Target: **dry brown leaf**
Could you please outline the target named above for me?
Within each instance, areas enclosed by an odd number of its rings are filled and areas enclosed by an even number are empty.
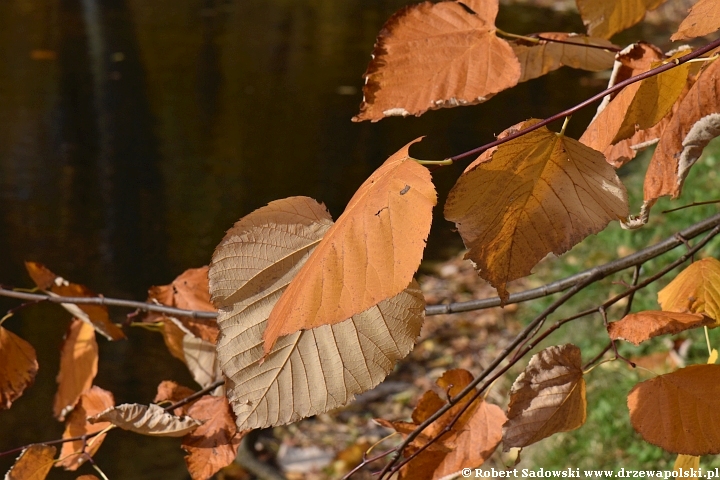
[[[187,387],[178,384],[172,381],[163,381],[158,385],[157,394],[153,401],[155,403],[169,402],[171,404],[178,402],[195,393],[195,391]],[[178,416],[187,415],[188,413],[188,409],[198,400],[194,400],[173,410],[173,413]]]
[[[166,412],[160,407],[154,404],[147,405],[135,404],[122,404],[108,409],[98,414],[89,417],[88,421],[93,424],[100,422],[109,422],[122,429],[149,436],[164,437],[178,437],[183,436],[200,426],[202,422],[189,417],[179,417]]]
[[[69,327],[61,350],[60,369],[57,379],[58,387],[54,400],[53,408],[54,416],[63,422],[66,415],[72,410],[82,394],[89,390],[97,373],[98,363],[98,346],[96,341],[94,328],[81,320],[74,318]]]
[[[615,60],[615,52],[616,46],[607,40],[570,33],[545,32],[536,35],[542,38],[537,42],[519,39],[512,42],[510,44],[521,66],[521,75],[518,82],[523,82],[543,75],[564,66],[591,71],[599,71],[612,68]],[[607,47],[612,50],[605,50],[597,48],[588,48],[587,45]],[[574,43],[577,45],[543,40],[544,39],[557,40]]]
[[[14,401],[22,395],[25,389],[33,383],[39,367],[35,350],[30,344],[0,325],[0,410],[9,409]]]
[[[658,301],[664,311],[677,312],[703,313],[715,320],[715,327],[720,323],[720,261],[714,258],[708,257],[692,263],[679,274],[664,288],[658,294]]]
[[[114,400],[112,393],[95,386],[82,394],[76,406],[67,418],[63,439],[76,437],[101,431],[110,426],[110,423],[103,422],[91,424],[87,421],[88,417],[95,415],[113,406]],[[60,460],[55,466],[65,468],[65,470],[73,471],[87,461],[87,457],[83,454],[83,447],[86,455],[92,456],[96,453],[107,434],[100,434],[90,439],[86,442],[79,440],[64,443],[61,450]]]
[[[66,297],[97,297],[95,293],[83,285],[72,283],[56,275],[40,263],[26,261],[25,265],[29,274],[39,289],[50,295]],[[127,338],[121,328],[110,321],[106,307],[102,305],[80,305],[63,303],[62,306],[75,317],[93,326],[93,328],[109,340],[118,340]]]
[[[711,326],[716,322],[707,315],[660,311],[644,311],[628,315],[619,321],[610,323],[608,327],[608,332],[611,339],[616,340],[621,339],[638,345],[644,341],[657,336],[667,334],[675,334],[686,330],[703,326]]]
[[[579,347],[569,344],[547,348],[532,357],[527,367],[515,381],[511,389],[507,423],[503,426],[503,447],[505,451],[513,447],[524,447],[556,433],[574,430],[584,424],[586,417],[586,408],[585,385]]]
[[[682,22],[678,28],[677,32],[671,36],[671,40],[674,41],[693,38],[707,35],[719,29],[720,29],[720,10],[718,7],[717,0],[699,0],[696,4],[692,6],[688,15]]]
[[[183,341],[187,330],[181,327],[182,323],[173,321],[177,319],[169,317],[163,317],[159,320],[162,324],[162,332],[164,341],[171,355],[185,363],[185,359],[183,347]]]
[[[498,8],[498,0],[488,0],[467,5],[476,12],[471,14],[459,2],[447,1],[434,4],[430,2],[407,6],[396,13],[385,23],[377,38],[371,61],[365,74],[364,98],[358,115],[352,121],[372,120],[377,121],[388,116],[420,115],[428,110],[461,105],[471,105],[485,101],[495,94],[517,84],[520,74],[520,66],[509,44],[496,36],[494,23]]]
[[[163,338],[171,354],[185,363],[194,379],[203,389],[221,378],[221,374],[217,360],[217,354],[214,344],[197,337],[184,324],[181,320],[173,317],[162,317],[163,331]]]
[[[221,469],[234,461],[241,440],[244,434],[238,434],[230,409],[227,398],[223,396],[219,397],[207,395],[199,399],[188,411],[189,416],[204,423],[191,433],[182,438],[182,448],[189,453],[185,459],[190,474],[193,480],[203,480],[208,479]]]
[[[653,10],[667,0],[576,0],[577,6],[589,35],[604,38],[610,38],[616,33],[626,29],[642,20],[647,10]]]
[[[697,456],[720,453],[720,384],[717,380],[720,376],[720,365],[693,365],[668,374],[659,376],[638,384],[633,388],[628,397],[628,405],[632,426],[645,440],[670,452]]]
[[[214,302],[221,307],[218,320],[221,332],[217,347],[221,367],[228,380],[228,395],[241,430],[285,424],[347,404],[357,394],[376,386],[393,367],[396,361],[410,351],[419,333],[424,314],[424,300],[416,283],[397,296],[343,322],[330,326],[326,325],[280,338],[262,364],[263,352],[262,333],[274,304],[333,223],[324,206],[307,197],[293,197],[272,202],[244,217],[230,230],[215,251],[210,271],[210,285]]]
[[[445,207],[445,217],[456,224],[466,246],[470,250],[465,256],[475,262],[480,274],[496,288],[501,299],[506,300],[509,294],[505,287],[508,282],[530,274],[533,267],[549,253],[561,254],[589,235],[600,232],[610,221],[625,218],[628,214],[627,195],[624,187],[602,154],[585,146],[574,140],[543,127],[499,146],[489,162],[481,158],[471,164],[461,176],[449,194]],[[529,120],[522,125],[528,127],[539,120]]]
[[[673,469],[678,472],[678,477],[688,478],[690,480],[698,480],[698,476],[685,476],[684,471],[692,470],[696,472],[699,471],[700,463],[700,456],[691,456],[687,455],[679,454],[676,459]]]
[[[86,474],[84,475],[78,476],[76,480],[100,480],[97,476],[90,474]]]
[[[24,449],[14,464],[5,476],[5,480],[41,480],[45,479],[53,465],[56,447],[47,445],[32,445]]]
[[[679,104],[675,113],[663,132],[647,171],[644,186],[644,202],[650,207],[660,196],[671,195],[674,199],[680,195],[685,178],[709,141],[720,134],[720,74],[720,61],[714,61],[701,72],[693,85]]]
[[[278,301],[271,313],[263,336],[266,355],[279,337],[300,331],[341,322],[399,294],[408,287],[421,261],[432,218],[432,211],[437,199],[429,171],[409,156],[409,147],[416,141],[410,143],[393,155],[364,182],[350,200],[344,212],[330,228]]]

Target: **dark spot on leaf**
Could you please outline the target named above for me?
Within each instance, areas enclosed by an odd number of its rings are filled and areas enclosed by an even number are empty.
[[[410,190],[410,186],[409,185],[405,185],[405,187],[400,191],[400,195],[404,195]]]

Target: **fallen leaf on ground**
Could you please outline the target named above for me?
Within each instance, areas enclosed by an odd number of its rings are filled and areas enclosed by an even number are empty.
[[[708,257],[692,263],[679,274],[664,288],[658,294],[658,301],[664,311],[677,312],[703,313],[715,320],[715,327],[720,323],[720,261],[712,257]]]
[[[616,340],[621,339],[638,345],[642,342],[660,335],[669,334],[675,334],[686,330],[703,326],[711,326],[716,322],[707,315],[698,314],[658,311],[644,311],[628,315],[619,321],[610,323],[608,327],[608,332],[611,339]]]
[[[641,21],[648,10],[653,10],[667,0],[576,0],[577,6],[589,35],[608,39],[616,33],[624,30]]]
[[[672,41],[688,39],[707,35],[719,29],[720,29],[720,9],[718,9],[717,0],[699,0],[690,10],[689,14],[680,24],[676,33],[671,36]]]
[[[65,417],[73,408],[82,394],[89,390],[97,373],[98,363],[98,346],[96,341],[94,328],[81,320],[74,318],[70,325],[61,349],[60,370],[57,378],[58,388],[54,399],[53,410],[54,416],[63,422]]]
[[[56,447],[47,445],[32,445],[24,449],[14,464],[5,476],[5,480],[41,480],[45,479],[53,465]]]
[[[14,401],[22,395],[25,389],[33,383],[39,367],[35,350],[30,344],[0,325],[0,410],[9,409]]]
[[[160,407],[154,404],[147,405],[135,404],[122,404],[108,409],[87,419],[92,424],[99,422],[109,422],[122,429],[149,436],[168,437],[178,437],[183,436],[192,431],[203,423],[189,417],[179,417],[166,412]]]

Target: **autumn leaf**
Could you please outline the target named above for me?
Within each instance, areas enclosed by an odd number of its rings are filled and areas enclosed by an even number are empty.
[[[699,0],[696,4],[692,6],[688,15],[682,22],[678,28],[677,32],[670,37],[672,41],[688,39],[707,35],[719,29],[720,29],[720,12],[716,0]]]
[[[475,11],[470,12],[458,2],[448,1],[437,3],[426,2],[405,7],[393,15],[385,24],[379,34],[372,55],[372,59],[365,74],[364,97],[359,113],[352,121],[372,120],[377,121],[388,116],[420,115],[428,110],[461,105],[470,105],[484,102],[495,94],[516,84],[520,76],[520,66],[508,43],[497,37],[494,23],[498,8],[498,0],[488,0],[483,2],[462,2]]]
[[[106,422],[91,424],[87,421],[88,417],[95,415],[113,406],[114,400],[112,393],[95,386],[81,395],[77,404],[67,418],[63,439],[73,438],[102,431],[111,425]],[[60,459],[56,466],[72,471],[77,470],[87,459],[86,455],[93,456],[102,444],[106,435],[104,433],[87,440],[75,440],[63,443],[60,455]]]
[[[122,404],[108,409],[98,414],[89,417],[88,421],[92,424],[100,422],[108,422],[122,429],[149,436],[164,437],[178,437],[183,436],[200,426],[202,422],[189,417],[179,417],[166,412],[160,407],[154,404],[147,405],[135,404]]]
[[[520,39],[509,42],[521,66],[521,75],[518,82],[523,82],[543,75],[564,66],[591,71],[599,71],[612,68],[614,63],[616,46],[607,40],[570,33],[545,32],[536,35],[540,38],[536,42]],[[608,47],[607,50],[592,47]]]
[[[45,479],[53,465],[56,448],[53,446],[37,444],[39,445],[32,445],[24,449],[14,464],[5,476],[5,480],[41,480]]]
[[[409,157],[409,148],[416,140],[395,153],[363,183],[349,202],[344,212],[329,229],[278,301],[271,313],[263,336],[266,355],[279,337],[324,325],[333,325],[365,311],[383,301],[399,294],[408,287],[421,261],[432,218],[432,211],[437,199],[429,171]],[[227,304],[222,300],[220,307]]]
[[[203,480],[211,478],[214,474],[235,460],[237,450],[244,433],[238,433],[228,402],[226,397],[205,395],[190,407],[188,412],[189,416],[204,423],[192,432],[183,437],[182,448],[189,453],[185,459],[190,474],[193,480]]]
[[[50,295],[66,297],[97,297],[95,293],[83,285],[72,283],[56,275],[40,263],[26,261],[25,265],[29,274],[39,289]],[[75,317],[80,319],[93,326],[93,328],[109,340],[118,340],[126,338],[122,330],[116,325],[110,321],[106,307],[102,305],[79,305],[67,303],[60,304]]]
[[[499,146],[488,161],[482,156],[467,168],[449,194],[445,209],[445,217],[456,224],[466,246],[469,250],[465,257],[476,263],[480,275],[496,287],[502,300],[508,299],[507,282],[526,276],[537,263],[549,253],[561,254],[589,235],[601,231],[610,221],[625,218],[628,212],[626,191],[614,171],[601,154],[571,139],[543,127]],[[530,120],[521,124],[521,128],[531,126],[539,120]]]
[[[547,348],[532,357],[527,367],[514,382],[511,390],[508,411],[508,420],[503,427],[503,444],[505,452],[513,447],[524,447],[556,433],[573,430],[583,425],[586,418],[586,390],[579,347],[569,344]]]
[[[416,283],[396,296],[342,322],[302,331],[280,338],[263,362],[262,333],[274,304],[332,225],[330,216],[322,205],[307,197],[293,197],[275,201],[251,213],[236,223],[216,248],[210,270],[210,286],[213,300],[220,308],[218,321],[221,331],[217,347],[220,364],[227,379],[227,394],[241,430],[285,424],[347,404],[359,393],[374,387],[391,371],[396,361],[410,351],[419,333],[424,314],[424,300]]]
[[[0,410],[9,409],[14,401],[22,395],[25,389],[33,383],[39,367],[35,350],[30,344],[0,325]]]
[[[218,380],[221,376],[217,360],[217,354],[214,344],[197,337],[185,325],[181,320],[173,317],[162,317],[163,337],[167,347],[172,355],[185,363],[194,379],[200,386],[204,388]]]
[[[644,341],[657,336],[667,334],[675,334],[686,330],[703,326],[711,326],[716,322],[706,315],[698,314],[658,311],[644,311],[628,315],[619,321],[610,323],[608,327],[608,332],[611,339],[616,340],[621,339],[638,345]]]
[[[168,402],[172,404],[178,402],[195,393],[195,391],[187,387],[178,384],[172,381],[162,381],[158,386],[156,396],[152,402],[157,403]],[[188,414],[187,409],[196,401],[193,401],[176,409],[173,413],[178,416]]]
[[[54,416],[63,422],[65,417],[73,408],[83,393],[90,389],[98,369],[98,347],[95,337],[95,331],[92,326],[78,319],[73,319],[69,327],[61,350],[60,369],[57,379],[58,387],[55,397],[53,407]]]
[[[647,10],[653,10],[667,0],[576,0],[577,6],[589,35],[608,39],[616,33],[626,29],[642,20]]]
[[[689,312],[698,314],[703,313],[715,320],[715,327],[720,323],[720,261],[714,258],[708,257],[692,263],[679,274],[664,288],[658,294],[658,301],[664,311],[675,312]]]
[[[646,441],[671,452],[696,456],[720,453],[720,431],[717,427],[720,423],[720,384],[717,380],[720,375],[720,365],[693,365],[665,375],[661,375],[636,385],[628,395],[628,405],[632,426]]]

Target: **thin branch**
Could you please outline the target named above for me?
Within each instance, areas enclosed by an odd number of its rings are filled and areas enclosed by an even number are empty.
[[[712,200],[706,201],[696,202],[671,209],[662,211],[661,213],[666,214],[664,213],[669,213],[688,208],[698,206],[720,203],[720,199],[715,199],[717,200]]]

